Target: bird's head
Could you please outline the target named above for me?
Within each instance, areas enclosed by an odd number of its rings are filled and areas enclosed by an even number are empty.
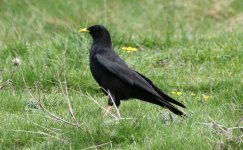
[[[94,42],[98,42],[101,43],[101,42],[105,44],[109,44],[110,46],[111,42],[110,35],[108,31],[104,26],[100,25],[92,25],[94,26],[90,26],[90,27],[79,30],[79,32],[88,32],[92,37]]]

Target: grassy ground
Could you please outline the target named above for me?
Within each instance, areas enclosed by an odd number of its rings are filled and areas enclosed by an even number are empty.
[[[73,1],[67,1],[57,0],[52,2],[45,0],[26,0],[22,1],[14,0],[0,0],[0,139],[0,149],[82,149],[86,148],[97,149],[210,149],[230,148],[240,150],[242,139],[242,131],[230,127],[242,126],[239,122],[242,116],[243,86],[243,2],[239,0],[218,1],[206,0],[187,0],[183,1],[175,0],[152,1],[148,0],[136,1],[125,0],[121,1],[100,0],[92,1],[85,0]],[[121,103],[120,111],[123,118],[131,118],[122,120],[119,122],[109,121],[113,118],[102,118],[102,108],[95,103],[105,107],[107,103],[107,98],[103,96],[90,73],[88,59],[91,38],[87,35],[77,33],[78,29],[95,24],[102,24],[107,26],[111,33],[114,47],[121,57],[133,68],[144,74],[152,80],[164,91],[187,106],[186,112],[189,116],[185,119],[178,118],[157,106],[136,100]],[[80,125],[80,129],[62,121],[56,121],[48,112],[53,114],[71,123],[77,124],[70,114],[67,106],[69,99],[75,116]],[[124,46],[130,46],[138,48],[137,52],[128,53],[120,49]],[[21,65],[13,66],[13,59],[17,57],[21,60]],[[46,109],[42,109],[37,103],[39,99]]]

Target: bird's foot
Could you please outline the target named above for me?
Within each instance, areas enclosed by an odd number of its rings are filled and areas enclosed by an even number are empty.
[[[112,114],[111,113],[112,106],[110,105],[109,104],[105,111],[103,117],[107,117],[108,114]]]

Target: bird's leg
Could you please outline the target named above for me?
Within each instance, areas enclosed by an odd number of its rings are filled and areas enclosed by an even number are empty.
[[[105,111],[103,116],[105,117],[109,114],[111,113],[112,105],[108,105]]]
[[[114,104],[114,106],[116,110],[117,114],[117,118],[120,119],[121,117],[120,113],[118,108],[120,104],[120,101],[115,99],[113,95],[111,94],[109,90],[107,91],[109,98],[108,103],[110,104]]]

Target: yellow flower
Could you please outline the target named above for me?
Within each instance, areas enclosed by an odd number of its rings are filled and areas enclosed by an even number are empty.
[[[178,96],[182,95],[182,92],[171,91],[173,92],[170,92],[174,95],[178,95]]]
[[[179,96],[182,95],[182,92],[177,92],[175,93]]]
[[[193,92],[192,91],[191,96],[195,96],[195,93]]]
[[[122,47],[122,50],[129,52],[136,51],[138,51],[138,49],[134,47]]]
[[[211,97],[203,94],[202,97],[205,102]]]
[[[170,92],[173,94],[176,94],[176,92],[174,91]]]

